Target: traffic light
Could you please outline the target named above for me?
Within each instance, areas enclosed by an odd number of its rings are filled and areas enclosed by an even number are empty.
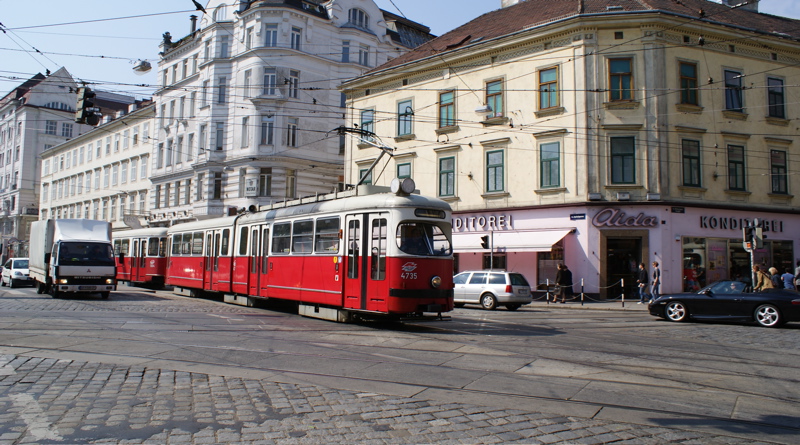
[[[481,236],[481,244],[482,248],[486,249],[490,249],[489,240],[489,236],[487,235],[483,235],[485,236]]]
[[[100,120],[100,116],[96,114],[97,108],[94,107],[94,99],[96,95],[89,87],[80,87],[78,90],[78,95],[75,119],[76,123],[92,125],[97,125]]]
[[[764,247],[763,239],[764,239],[763,231],[762,227],[757,227],[753,230],[752,241],[755,248],[760,249]]]

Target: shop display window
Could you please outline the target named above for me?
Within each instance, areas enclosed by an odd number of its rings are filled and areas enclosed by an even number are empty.
[[[557,271],[557,263],[564,263],[564,252],[563,239],[551,247],[553,249],[549,252],[538,252],[537,257],[537,284],[536,289],[541,290],[545,290],[547,285],[547,280],[549,279],[551,289],[554,284]]]

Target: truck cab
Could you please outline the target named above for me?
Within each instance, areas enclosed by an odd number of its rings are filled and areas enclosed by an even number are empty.
[[[49,268],[49,276],[52,277],[51,292],[55,295],[62,292],[98,292],[106,299],[110,291],[116,290],[116,269],[112,246],[109,242],[75,241],[57,241],[53,245],[50,255]]]

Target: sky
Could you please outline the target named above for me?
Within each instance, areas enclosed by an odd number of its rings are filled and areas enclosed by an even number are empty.
[[[97,84],[98,89],[149,98],[155,89],[159,46],[164,32],[169,31],[175,41],[190,32],[189,16],[196,13],[191,0],[137,0],[133,1],[85,0],[75,3],[62,0],[40,0],[30,3],[18,0],[0,0],[0,20],[4,33],[0,34],[0,97],[38,72],[54,71],[63,65],[77,79]],[[374,0],[380,8],[401,15],[430,27],[433,34],[440,35],[500,6],[500,0]],[[800,19],[800,0],[761,0],[760,12]],[[138,60],[149,60],[154,69],[146,75],[138,75],[131,69]],[[59,26],[42,26],[71,23]]]

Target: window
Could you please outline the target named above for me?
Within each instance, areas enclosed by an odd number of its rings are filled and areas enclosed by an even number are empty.
[[[224,150],[224,122],[216,122],[215,125],[215,150]]]
[[[297,147],[298,142],[297,138],[298,128],[298,118],[289,118],[287,126],[287,146],[292,147]]]
[[[139,127],[137,126],[133,128],[132,143],[132,145],[136,145],[138,144],[139,136]]]
[[[439,128],[449,127],[455,125],[455,91],[448,91],[439,94]]]
[[[179,120],[184,120],[185,118],[186,106],[186,97],[182,96],[179,101],[178,121]],[[128,148],[124,146],[123,146],[123,148]]]
[[[218,98],[217,103],[220,104],[224,104],[226,100],[226,78],[224,77],[220,77],[218,81]]]
[[[186,160],[188,161],[192,161],[193,159],[194,141],[194,133],[189,133],[186,148]]]
[[[366,29],[369,29],[369,16],[362,10],[357,8],[353,8],[349,10],[349,23],[358,27]]]
[[[411,163],[402,163],[397,165],[397,178],[402,179],[411,177]]]
[[[560,105],[559,101],[558,80],[558,69],[554,67],[539,71],[539,100],[540,98],[539,107],[540,109],[544,109],[556,107]]]
[[[342,63],[346,63],[350,62],[350,41],[343,41],[342,44]]]
[[[221,58],[225,58],[229,57],[229,35],[220,35],[219,38],[219,46],[218,50],[217,57]]]
[[[57,128],[57,121],[49,120],[46,121],[45,130],[45,134],[54,135],[56,134]]]
[[[206,150],[207,132],[207,125],[202,123],[199,127],[198,148],[198,154],[202,154],[202,151]]]
[[[679,66],[680,74],[680,87],[681,91],[680,104],[698,105],[698,90],[697,65],[693,63],[680,62]]]
[[[173,162],[173,141],[169,138],[166,143],[166,147],[165,164],[167,166],[171,166]]]
[[[71,138],[73,135],[73,125],[69,123],[62,123],[61,130],[61,136],[64,137]]]
[[[487,117],[503,117],[503,93],[502,89],[503,87],[501,79],[486,83],[486,104],[492,109],[491,114]]]
[[[183,158],[184,151],[183,148],[183,136],[178,136],[177,138],[176,145],[174,150],[175,162],[176,164],[180,164],[182,162]]]
[[[249,146],[249,117],[246,116],[242,118],[241,131],[241,147],[243,148]]]
[[[136,181],[137,177],[138,160],[139,159],[135,158],[130,161],[130,178],[131,182]]]
[[[110,136],[105,138],[105,155],[107,155],[107,156],[111,154],[111,138]]]
[[[347,278],[358,278],[360,253],[359,248],[361,235],[360,224],[360,220],[351,220],[348,222],[347,235],[348,244],[347,247],[348,262]]]
[[[260,145],[272,145],[274,142],[274,117],[270,115],[271,116],[262,116],[261,129],[261,136]]]
[[[173,205],[176,206],[180,205],[180,181],[176,181],[174,184],[174,196]]]
[[[374,115],[375,111],[371,109],[367,110],[361,110],[361,129],[370,132],[374,132]],[[371,137],[367,137],[368,141],[373,139]]]
[[[196,200],[200,201],[204,199],[204,195],[203,188],[205,184],[204,183],[204,174],[200,172],[197,176],[197,181]]]
[[[414,114],[411,100],[398,102],[398,130],[397,132],[398,136],[403,136],[412,134],[413,130],[413,116]]]
[[[262,197],[266,197],[271,196],[272,178],[272,168],[261,168],[259,176],[259,192],[258,196]]]
[[[264,68],[263,84],[263,88],[262,95],[274,96],[276,93],[277,77],[276,68]]]
[[[339,217],[333,217],[329,218],[321,218],[316,221],[315,240],[315,247],[314,251],[317,253],[325,253],[334,254],[338,253],[340,240],[339,237],[340,221]]]
[[[366,45],[361,44],[360,46],[359,44],[359,52],[358,54],[359,58],[358,63],[363,66],[368,67],[369,65],[369,57],[370,47]]]
[[[768,94],[768,116],[776,118],[785,119],[786,117],[785,109],[784,86],[784,82],[782,79],[774,78],[767,78]]]
[[[265,24],[265,47],[277,47],[278,25],[276,24]]]
[[[197,96],[197,92],[193,91],[190,95],[188,114],[188,117],[192,118],[195,117],[196,100]]]
[[[147,177],[147,164],[148,158],[147,156],[143,156],[142,158],[141,156],[141,166],[140,173],[139,177],[143,179]]]
[[[154,208],[156,209],[160,208],[161,204],[161,185],[156,185],[155,188],[155,195]]]
[[[560,142],[553,142],[551,143],[545,143],[540,145],[540,164],[541,168],[540,173],[540,186],[543,188],[560,187]]]
[[[244,40],[245,50],[250,50],[252,47],[253,29],[252,27],[248,27],[245,31],[245,35]]]
[[[302,32],[301,28],[296,27],[292,27],[291,32],[291,39],[290,46],[292,49],[299,50],[301,49],[301,40]]]
[[[742,74],[739,72],[729,70],[725,70],[724,74],[725,82],[725,109],[729,111],[743,112],[742,78]]]
[[[628,58],[621,58],[619,59],[609,59],[609,83],[610,101],[622,101],[633,100],[633,86],[632,59]]]
[[[286,169],[286,193],[285,198],[296,198],[297,194],[297,183],[296,170],[292,169]]]
[[[701,170],[700,147],[700,141],[688,140],[684,139],[682,142],[682,156],[683,186],[700,187],[701,185]]]
[[[218,200],[221,199],[222,192],[222,188],[223,180],[221,172],[215,172],[213,179],[213,192],[212,199]]]
[[[190,205],[191,185],[191,179],[188,179],[184,180],[184,204],[188,205],[189,203]]]
[[[94,172],[94,189],[97,190],[100,188],[100,179],[101,173],[100,169],[96,169]]]
[[[119,152],[120,148],[120,134],[115,134],[114,139],[114,153]]]
[[[290,70],[289,75],[288,81],[289,97],[294,98],[298,98],[299,84],[299,75],[300,75],[299,71],[294,70]]]
[[[251,91],[250,92],[251,86],[251,84],[252,70],[247,69],[244,73],[243,82],[243,94],[245,98],[250,97]]]
[[[501,149],[494,151],[486,152],[486,192],[500,192],[504,190],[504,153]]]
[[[110,179],[110,170],[111,170],[109,166],[107,166],[103,168],[103,187],[107,189],[108,187],[109,189]]]
[[[787,160],[785,151],[775,150],[770,150],[771,169],[772,189],[772,193],[779,194],[788,194],[787,177]]]
[[[208,104],[208,93],[210,86],[210,81],[205,79],[202,83],[201,96],[201,106],[207,106]],[[162,108],[163,110],[163,105]]]
[[[305,221],[296,221],[293,223],[292,244],[292,253],[311,253],[313,246],[313,239],[314,223],[310,219]]]
[[[745,169],[744,146],[728,145],[728,173],[729,179],[728,184],[729,190],[737,190],[742,191],[746,190],[745,173]]]
[[[364,178],[362,182],[361,181],[362,184],[371,185],[372,183],[372,173],[373,172],[368,169],[360,169],[359,172],[359,179]]]
[[[611,184],[632,184],[636,182],[635,173],[635,137],[611,137]]]
[[[111,185],[113,186],[117,186],[118,182],[120,165],[115,163],[112,167],[112,174]]]
[[[386,256],[388,232],[387,229],[387,221],[384,217],[372,220],[371,238],[370,278],[373,280],[386,280]]]
[[[275,224],[273,227],[272,252],[274,254],[288,254],[291,243],[291,223],[283,223],[279,224]]]

